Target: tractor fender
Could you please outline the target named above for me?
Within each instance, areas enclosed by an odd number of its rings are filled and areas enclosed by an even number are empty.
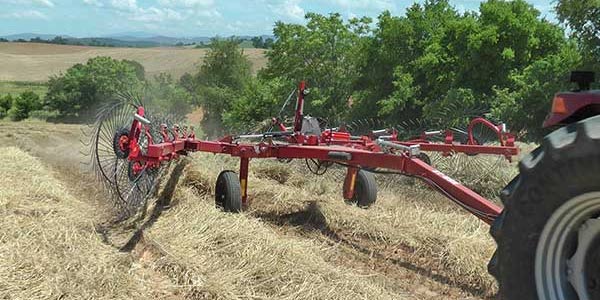
[[[596,115],[600,114],[600,90],[592,90],[594,91],[576,92],[567,92],[557,93],[554,98],[551,111],[546,118],[543,124],[544,129],[550,127],[557,125],[563,125],[571,123]]]

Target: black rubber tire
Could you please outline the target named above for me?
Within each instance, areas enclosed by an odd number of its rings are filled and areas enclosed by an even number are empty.
[[[238,213],[242,211],[242,202],[241,189],[240,182],[237,175],[234,171],[229,170],[225,170],[220,173],[217,179],[215,189],[215,203],[217,207],[222,208],[226,212]]]
[[[115,154],[117,158],[122,159],[127,158],[129,154],[129,149],[124,150],[126,151],[120,149],[119,142],[120,137],[125,135],[128,136],[130,131],[128,128],[122,128],[118,130],[117,131],[113,137],[113,147]]]
[[[373,173],[369,172],[365,170],[359,170],[356,178],[354,190],[354,195],[350,201],[357,204],[360,208],[367,208],[376,202],[377,196],[377,184]]]
[[[540,147],[523,158],[519,165],[520,174],[510,182],[500,195],[506,208],[492,225],[490,231],[497,244],[497,249],[488,266],[488,270],[499,282],[499,298],[510,300],[538,300],[535,279],[535,258],[537,245],[543,228],[554,211],[574,197],[586,193],[600,190],[600,116],[596,116],[559,129],[545,137]]]
[[[431,158],[430,158],[428,154],[422,152],[416,157],[418,158],[427,164],[431,166],[432,164]]]

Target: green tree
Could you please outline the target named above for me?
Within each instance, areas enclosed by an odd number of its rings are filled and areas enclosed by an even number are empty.
[[[273,38],[266,38],[263,43],[263,48],[268,49],[269,49],[273,46],[274,40]]]
[[[420,104],[414,96],[418,89],[414,84],[414,80],[411,74],[405,72],[402,66],[397,66],[393,76],[393,82],[394,89],[392,93],[389,97],[382,99],[377,102],[379,110],[378,115],[385,118],[392,118],[406,111],[416,109]]]
[[[396,122],[407,119],[424,119],[433,123],[447,120],[452,123],[454,119],[448,108],[450,104],[455,109],[479,107],[482,113],[491,110],[494,91],[506,88],[510,90],[518,89],[512,74],[517,74],[533,64],[566,53],[564,49],[570,47],[560,27],[540,18],[540,13],[531,5],[522,0],[511,1],[490,0],[481,4],[478,14],[471,12],[460,14],[445,0],[432,0],[410,6],[405,16],[393,16],[387,11],[378,18],[378,24],[368,42],[359,44],[361,54],[359,62],[360,77],[355,81],[354,105],[352,111],[353,117],[382,117],[390,122]],[[446,119],[443,114],[450,114]]]
[[[116,60],[109,57],[96,57],[91,59],[85,64],[77,64],[70,68],[63,74],[51,77],[48,82],[48,92],[45,99],[46,104],[50,110],[56,110],[62,117],[76,117],[82,114],[92,114],[91,109],[96,105],[98,105],[112,98],[116,92],[123,92],[129,90],[133,86],[140,84],[138,76],[138,70],[129,62]]]
[[[560,21],[569,26],[571,30],[571,35],[579,41],[581,50],[584,55],[585,63],[584,67],[590,69],[594,68],[600,72],[600,0],[558,0],[555,8]]]
[[[543,59],[536,61],[522,71],[513,73],[510,77],[512,87],[496,90],[491,102],[493,114],[509,124],[512,128],[521,132],[524,137],[530,140],[539,140],[548,132],[542,128],[542,124],[551,106],[551,100],[556,92],[570,89],[569,76],[570,70],[581,64],[581,57],[574,44],[570,43],[560,53],[551,55]]]
[[[438,101],[428,103],[424,106],[423,113],[425,119],[430,121],[435,124],[443,124],[448,127],[459,127],[469,122],[471,117],[468,112],[477,110],[479,102],[471,89],[465,88],[453,88],[448,91],[443,98]]]
[[[189,92],[192,93],[194,92],[196,88],[196,84],[194,80],[194,76],[193,76],[189,73],[185,72],[180,78],[178,82],[178,84]]]
[[[368,41],[359,45],[361,54],[358,64],[360,77],[355,81],[354,103],[352,112],[353,118],[364,117],[371,118],[382,117],[391,122],[420,117],[423,103],[436,99],[451,87],[451,82],[456,72],[451,68],[455,67],[442,41],[450,23],[459,21],[459,14],[445,1],[427,1],[423,4],[414,4],[408,9],[405,16],[394,16],[389,12],[384,12],[379,16],[377,26]]]
[[[144,66],[140,63],[134,60],[127,60],[125,59],[121,61],[130,65],[134,68],[136,76],[138,80],[143,81],[145,80],[145,70]]]
[[[267,122],[273,117],[279,117],[278,114],[286,98],[294,87],[280,77],[270,80],[265,80],[253,78],[245,87],[238,100],[234,102],[229,110],[224,113],[224,124],[229,128],[239,131],[248,130],[259,124]]]
[[[0,119],[4,118],[7,114],[8,110],[12,107],[13,99],[13,97],[9,94],[8,94],[3,97],[0,97]]]
[[[262,37],[256,36],[257,37],[253,37],[249,40],[251,41],[254,48],[263,48],[263,41]]]
[[[153,82],[150,85],[150,92],[148,93],[150,104],[159,111],[168,115],[184,116],[192,111],[192,96],[181,86],[177,84],[169,74],[161,73],[155,77]]]
[[[42,104],[39,96],[35,93],[31,91],[27,91],[22,93],[16,98],[13,101],[12,107],[8,111],[8,115],[12,121],[19,121],[28,118],[31,111],[38,110],[42,108]]]
[[[196,81],[201,85],[211,85],[226,86],[238,90],[242,89],[251,76],[251,63],[244,53],[243,49],[239,48],[240,40],[233,38],[228,39],[214,39],[211,41],[210,48],[199,71],[196,75]]]
[[[212,137],[218,135],[224,130],[223,121],[223,114],[231,109],[232,105],[240,96],[251,77],[251,63],[244,53],[239,47],[239,40],[235,39],[229,39],[225,40],[213,39],[211,43],[210,48],[199,71],[194,77],[194,83],[195,93],[198,103],[202,106],[204,113],[202,124],[205,133]]]
[[[48,42],[55,44],[67,44],[68,42],[68,40],[60,36],[57,36],[50,41]]]
[[[254,48],[260,48],[267,49],[271,48],[274,42],[275,41],[271,38],[265,38],[257,36],[258,37],[252,37],[250,40]]]
[[[470,76],[465,78],[475,91],[488,94],[494,86],[506,86],[509,82],[509,75],[515,70],[521,70],[538,60],[560,52],[562,45],[566,43],[563,31],[556,25],[539,18],[540,14],[533,6],[522,0],[514,1],[490,0],[481,4],[479,22],[481,26],[480,33],[471,37],[473,45],[469,50],[473,55],[473,66],[487,66],[483,68],[471,68],[469,72]],[[485,84],[481,84],[481,78],[486,78]]]
[[[276,40],[273,44],[272,50],[267,53],[269,60],[266,68],[260,75],[267,79],[280,78],[284,80],[297,83],[302,80],[307,80],[311,91],[310,100],[306,107],[307,112],[330,117],[339,117],[347,114],[347,102],[352,92],[352,84],[359,75],[355,62],[358,54],[355,47],[361,38],[368,34],[368,25],[372,21],[368,18],[356,19],[344,22],[340,14],[331,14],[326,16],[310,13],[306,15],[307,25],[276,23],[274,30]]]

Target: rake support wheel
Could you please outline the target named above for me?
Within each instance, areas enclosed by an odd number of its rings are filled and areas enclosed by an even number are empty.
[[[422,161],[431,166],[432,164],[432,162],[430,156],[425,153],[421,152],[417,157]]]
[[[497,250],[488,266],[489,272],[498,279],[500,299],[513,300],[548,300],[552,299],[581,300],[600,299],[600,119],[599,115],[557,130],[546,137],[541,146],[525,157],[519,165],[520,173],[502,192],[501,196],[505,209],[492,225],[490,232],[498,244]]]
[[[242,199],[240,182],[237,175],[234,171],[229,170],[225,170],[220,173],[218,177],[216,182],[215,193],[215,200],[216,206],[222,208],[226,212],[238,213],[242,211]]]
[[[377,198],[377,184],[373,173],[363,170],[359,170],[356,176],[354,189],[354,193],[353,197],[349,200],[351,204],[352,203],[356,203],[359,207],[363,208],[367,208],[373,204],[374,204]]]

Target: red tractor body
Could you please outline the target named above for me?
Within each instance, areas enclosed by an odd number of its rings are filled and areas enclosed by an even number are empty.
[[[544,128],[552,127],[558,125],[567,125],[586,118],[600,114],[600,90],[590,90],[590,85],[594,80],[594,73],[590,72],[572,72],[571,77],[571,82],[577,83],[579,87],[577,91],[567,92],[561,92],[556,94],[553,100],[551,112],[549,114],[543,124]]]
[[[551,127],[557,125],[565,125],[596,115],[600,114],[600,90],[594,90],[596,91],[574,92],[567,92],[557,93],[554,98],[552,106],[552,110],[546,119],[543,124],[543,128]]]

